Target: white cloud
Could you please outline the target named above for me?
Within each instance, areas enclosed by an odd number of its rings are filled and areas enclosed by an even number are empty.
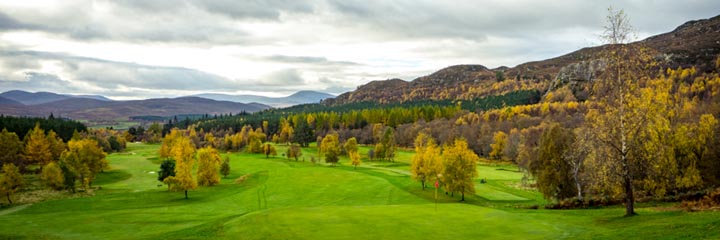
[[[137,0],[73,0],[69,1],[0,1],[0,48],[5,54],[0,57],[0,89],[7,90],[13,88],[107,95],[118,98],[162,97],[205,92],[258,93],[277,96],[300,90],[322,90],[337,94],[373,80],[399,77],[408,80],[454,64],[481,64],[489,67],[508,66],[558,56],[580,48],[595,45],[609,4],[626,10],[642,37],[669,31],[686,21],[715,16],[720,8],[719,1],[700,0],[689,3],[668,0],[614,1],[517,1],[345,0],[284,0],[250,1],[213,0],[149,1]]]

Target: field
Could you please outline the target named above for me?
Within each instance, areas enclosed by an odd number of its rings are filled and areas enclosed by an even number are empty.
[[[130,144],[125,152],[109,155],[111,170],[101,173],[94,185],[103,187],[92,197],[54,200],[0,210],[0,239],[330,239],[552,239],[561,238],[604,239],[652,238],[661,239],[720,239],[720,212],[689,213],[680,211],[667,204],[658,206],[643,205],[638,209],[639,217],[623,218],[624,209],[620,207],[585,210],[533,210],[524,207],[546,203],[538,192],[516,188],[522,175],[511,165],[478,165],[479,177],[487,180],[486,184],[476,183],[477,194],[460,203],[459,196],[451,197],[439,191],[436,205],[434,188],[423,189],[409,177],[409,163],[412,152],[400,151],[396,162],[365,162],[355,170],[342,158],[339,166],[309,163],[310,156],[317,154],[313,148],[304,149],[304,161],[291,161],[280,156],[267,159],[262,154],[230,153],[232,172],[219,186],[203,187],[189,192],[189,199],[184,199],[182,193],[170,192],[156,180],[159,161],[157,157],[158,145]],[[284,146],[278,146],[278,153],[284,152]],[[246,180],[235,183],[243,175]]]

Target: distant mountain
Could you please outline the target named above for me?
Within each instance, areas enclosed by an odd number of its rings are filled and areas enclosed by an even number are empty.
[[[334,105],[367,101],[380,103],[399,102],[429,99],[471,99],[494,95],[501,95],[519,89],[536,90],[547,92],[568,85],[577,99],[584,99],[587,95],[587,83],[593,81],[603,66],[599,56],[608,46],[598,46],[585,48],[557,57],[545,60],[523,63],[511,68],[503,67],[489,69],[481,65],[459,65],[447,67],[429,75],[417,78],[411,81],[396,79],[373,81],[359,87],[354,91],[348,92],[331,99],[324,100],[323,104]],[[694,67],[700,72],[708,72],[714,69],[716,59],[720,53],[720,15],[712,18],[686,22],[671,32],[657,35],[631,44],[640,44],[648,48],[654,55],[661,68]],[[502,77],[506,80],[501,84],[495,84],[504,79],[497,79]]]
[[[268,105],[274,107],[284,107],[301,104],[312,103],[317,103],[324,99],[327,99],[335,97],[334,95],[315,91],[300,91],[289,96],[276,98],[252,95],[239,95],[217,94],[202,94],[194,95],[192,96],[224,101],[228,101],[244,103],[258,103]]]
[[[23,105],[23,104],[17,101],[3,97],[0,97],[0,105],[12,105],[19,106]]]
[[[17,90],[13,90],[0,94],[0,96],[8,99],[16,101],[25,105],[34,105],[52,102],[68,99],[75,98],[84,98],[100,100],[105,101],[113,101],[103,96],[93,95],[67,95],[59,94],[48,92],[38,92],[34,93],[25,91]]]
[[[231,113],[236,114],[242,112],[255,112],[270,108],[269,106],[255,103],[251,104],[238,103],[227,101],[219,101],[197,97],[182,97],[180,98],[170,98],[124,101],[106,101],[88,98],[68,98],[56,101],[31,106],[15,105],[0,105],[0,114],[20,116],[47,116],[52,113],[56,116],[60,116],[78,120],[87,120],[91,122],[96,122],[126,120],[134,116],[162,116],[164,117],[178,115],[205,114],[226,114]]]

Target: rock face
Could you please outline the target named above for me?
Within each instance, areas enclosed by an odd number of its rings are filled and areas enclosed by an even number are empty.
[[[570,64],[560,69],[555,79],[548,90],[549,92],[562,87],[568,85],[573,92],[575,93],[582,91],[585,84],[591,82],[596,79],[599,74],[606,68],[606,61],[599,59],[588,60]]]

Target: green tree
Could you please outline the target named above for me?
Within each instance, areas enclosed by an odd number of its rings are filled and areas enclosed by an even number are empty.
[[[310,142],[314,141],[314,136],[313,129],[308,123],[308,122],[303,119],[299,119],[296,123],[297,125],[294,132],[292,136],[292,142],[298,143],[303,147],[308,147]]]
[[[58,164],[54,162],[51,162],[44,167],[43,167],[42,171],[40,175],[40,179],[49,187],[53,189],[58,190],[62,189],[64,185],[64,176],[62,170]]]
[[[479,157],[474,152],[468,148],[467,142],[463,139],[456,139],[452,145],[445,145],[443,152],[443,170],[441,178],[445,187],[448,192],[461,192],[461,201],[464,201],[465,193],[474,193],[475,189],[473,180],[478,174],[476,169],[477,161],[479,161]]]
[[[224,176],[222,177],[227,177],[230,173],[230,158],[227,156],[225,156],[224,160],[222,163],[220,170],[220,173]]]
[[[575,180],[572,174],[572,165],[569,159],[566,159],[567,152],[572,150],[571,147],[576,138],[572,130],[566,129],[562,127],[558,124],[554,124],[542,134],[538,153],[539,155],[537,161],[530,163],[530,171],[537,181],[537,188],[545,197],[560,200],[572,197],[576,195]]]
[[[198,185],[203,186],[210,186],[218,184],[220,182],[220,178],[218,172],[219,167],[221,163],[221,159],[219,153],[214,148],[210,147],[206,147],[198,150],[197,155],[198,160],[197,179]]]
[[[3,128],[2,132],[0,132],[0,164],[11,163],[16,162],[21,159],[22,156],[23,146],[17,134],[13,132],[8,132],[7,128]]]
[[[3,165],[2,170],[2,175],[0,178],[0,193],[6,195],[8,201],[11,205],[12,203],[10,196],[21,189],[24,184],[24,180],[18,168],[12,163],[8,163]]]
[[[197,181],[193,180],[192,170],[194,163],[194,159],[195,149],[192,144],[190,139],[187,137],[181,137],[176,139],[172,147],[171,153],[171,157],[176,160],[175,176],[169,176],[163,181],[170,186],[170,190],[175,191],[184,191],[186,200],[188,197],[188,191],[197,188]]]
[[[496,76],[496,80],[497,82],[501,82],[505,80],[504,72],[502,71],[497,71],[495,72]]]
[[[164,159],[160,166],[160,170],[158,172],[158,181],[159,181],[163,182],[166,178],[171,176],[175,176],[175,167],[176,163],[175,160],[171,159]]]

